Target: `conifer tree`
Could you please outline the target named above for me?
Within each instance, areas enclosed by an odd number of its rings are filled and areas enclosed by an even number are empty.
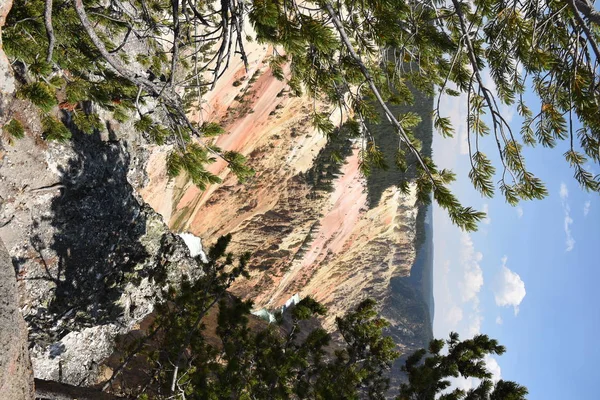
[[[390,388],[390,372],[392,363],[400,354],[391,338],[383,334],[389,323],[378,315],[376,302],[369,299],[363,301],[343,316],[336,318],[337,338],[320,327],[317,319],[327,313],[326,308],[309,296],[277,316],[275,323],[269,323],[251,315],[252,303],[226,294],[226,290],[236,277],[246,275],[247,254],[237,260],[225,251],[231,236],[220,238],[209,252],[209,263],[200,263],[206,275],[193,284],[186,282],[178,289],[171,288],[165,295],[165,301],[156,307],[156,317],[146,336],[124,343],[122,361],[104,387],[104,391],[146,399],[360,399],[365,399],[432,400],[441,395],[441,399],[523,400],[528,389],[516,383],[502,380],[494,383],[485,363],[486,355],[503,355],[505,348],[483,334],[461,342],[454,332],[447,341],[433,340],[428,347],[408,357],[404,369],[408,380],[397,388]],[[450,377],[475,378],[479,380],[475,388],[468,392],[451,388]],[[128,377],[134,377],[136,384],[129,384]],[[138,376],[146,376],[145,381],[139,383]],[[441,354],[446,344],[448,353]]]
[[[64,112],[77,112],[76,118],[66,118],[86,133],[103,128],[93,115],[95,107],[81,107],[86,101],[112,113],[115,119],[137,118],[137,128],[153,141],[176,143],[168,168],[171,174],[185,172],[201,188],[218,181],[204,166],[221,156],[242,181],[252,175],[242,156],[213,146],[210,136],[216,132],[191,121],[189,114],[202,105],[202,96],[212,88],[236,55],[248,64],[244,46],[250,38],[273,46],[270,67],[274,76],[286,80],[293,94],[305,93],[328,106],[312,110],[314,125],[328,136],[336,134],[330,117],[336,108],[345,113],[360,139],[361,172],[366,173],[385,167],[381,151],[369,131],[368,124],[383,118],[390,122],[398,141],[397,167],[416,171],[419,199],[426,202],[432,198],[447,211],[455,224],[471,231],[485,215],[461,204],[447,186],[456,178],[451,172],[438,169],[433,160],[421,155],[419,142],[410,131],[418,121],[411,115],[394,115],[387,104],[407,104],[412,102],[411,87],[437,98],[432,122],[442,136],[455,134],[449,118],[439,107],[441,95],[466,95],[468,102],[467,124],[472,184],[483,196],[493,196],[498,189],[509,204],[547,196],[543,182],[528,169],[522,147],[539,145],[552,148],[562,141],[569,143],[564,158],[573,168],[575,178],[585,190],[600,192],[600,175],[594,175],[588,165],[600,163],[600,77],[598,73],[600,15],[589,0],[513,0],[391,1],[267,0],[206,2],[202,0],[133,0],[129,2],[86,0],[32,2],[16,0],[8,17],[3,42],[24,83],[18,93],[32,100],[45,113],[51,113],[59,102]],[[503,115],[504,107],[515,107],[523,122],[518,130]],[[481,150],[483,141],[491,141],[497,149],[498,166]],[[532,104],[523,98],[528,90],[538,97]],[[248,36],[243,30],[247,22],[255,32]],[[289,65],[290,74],[284,73],[284,65]]]
[[[432,400],[436,399],[451,400],[465,399],[470,400],[523,400],[528,393],[525,387],[511,381],[498,380],[496,383],[492,381],[493,376],[486,367],[484,359],[487,355],[501,355],[505,352],[505,348],[486,335],[479,334],[470,339],[460,342],[458,333],[450,333],[449,338],[446,342],[442,340],[432,340],[427,351],[423,349],[416,352],[409,357],[402,369],[408,376],[408,383],[403,383],[400,388],[400,393],[396,400]],[[475,387],[466,391],[458,388],[451,388],[450,378],[460,378],[475,378],[479,381]],[[445,346],[447,346],[447,354],[441,354]]]

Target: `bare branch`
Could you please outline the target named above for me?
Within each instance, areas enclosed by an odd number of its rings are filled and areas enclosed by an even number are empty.
[[[345,46],[353,60],[357,63],[371,90],[374,94],[378,102],[383,109],[388,119],[398,131],[402,139],[417,159],[424,170],[429,176],[433,185],[436,186],[430,170],[417,149],[413,145],[403,128],[386,104],[379,91],[371,74],[360,57],[355,51],[345,30],[335,11],[329,2],[325,2],[325,7]]]
[[[226,51],[228,47],[229,43],[229,21],[228,16],[230,4],[230,0],[221,0],[221,23],[223,31],[223,37],[220,48],[217,53],[218,54],[216,63],[214,71],[214,77],[211,89],[212,91],[215,87],[219,76],[219,73],[223,59],[226,58]]]
[[[171,67],[171,71],[168,82],[169,85],[172,86],[174,82],[174,78],[179,57],[179,37],[180,33],[179,12],[179,0],[171,0],[172,8],[173,32],[173,43],[172,52]]]
[[[585,16],[588,20],[596,25],[600,26],[600,13],[594,9],[593,4],[591,4],[586,0],[575,0],[571,2],[573,6]]]
[[[597,60],[600,59],[600,51],[594,37],[591,32],[590,29],[583,19],[579,13],[580,9],[579,8],[579,3],[584,3],[581,1],[573,0],[569,0],[569,4],[573,12],[578,25],[584,32],[595,54]],[[600,15],[597,16],[600,18]]]
[[[53,0],[46,0],[45,3],[44,17],[44,21],[46,32],[48,39],[48,47],[46,61],[47,63],[51,63],[53,55],[53,50],[55,45],[55,41],[56,41],[52,24],[52,8]]]

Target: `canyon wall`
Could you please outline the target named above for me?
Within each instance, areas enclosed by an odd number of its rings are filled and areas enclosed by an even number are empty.
[[[0,240],[0,393],[6,398],[23,400],[34,399],[33,372],[28,347],[28,340],[27,327],[20,310],[17,284],[14,270],[11,259],[1,239]],[[3,110],[8,98],[12,96],[14,89],[14,83],[7,59],[2,49],[1,32],[6,17],[12,5],[12,0],[0,0],[0,119],[4,113]],[[0,213],[2,212],[4,201],[0,196]]]
[[[220,160],[209,167],[224,180],[202,192],[181,177],[169,181],[164,169],[169,146],[149,146],[129,125],[106,119],[107,130],[90,136],[76,133],[68,143],[44,142],[38,111],[29,102],[13,97],[14,85],[5,56],[0,52],[1,125],[15,117],[25,125],[26,137],[11,144],[3,139],[0,150],[0,238],[6,245],[12,266],[4,263],[3,274],[17,278],[19,310],[11,311],[11,328],[16,329],[13,353],[20,364],[3,361],[2,366],[25,379],[19,387],[32,390],[26,347],[27,334],[18,311],[24,315],[29,331],[29,341],[35,377],[77,385],[95,385],[110,373],[103,364],[113,350],[115,336],[138,328],[141,320],[150,313],[164,288],[186,276],[193,278],[201,272],[182,240],[170,231],[195,233],[210,244],[225,233],[233,233],[232,252],[253,251],[251,278],[237,281],[232,293],[254,301],[256,310],[278,308],[294,295],[315,297],[330,309],[323,326],[333,331],[335,317],[344,313],[366,297],[375,298],[392,325],[389,331],[405,354],[424,345],[431,336],[431,316],[424,298],[428,296],[424,280],[410,279],[416,257],[418,226],[425,210],[417,205],[413,183],[406,194],[397,189],[402,176],[394,167],[365,179],[359,172],[359,145],[346,137],[342,128],[336,139],[329,141],[312,127],[309,116],[315,104],[306,97],[290,97],[285,85],[273,77],[268,66],[269,47],[256,44],[248,47],[250,66],[247,72],[240,63],[232,67],[205,98],[195,120],[221,122],[229,132],[216,138],[216,144],[227,150],[237,150],[248,156],[257,176],[240,185]],[[385,124],[373,129],[388,159],[397,145]],[[432,135],[427,113],[420,136]],[[430,105],[427,99],[417,98],[416,108],[427,110]],[[331,161],[333,152],[341,153],[344,160],[340,165]],[[338,112],[331,115],[336,124],[343,122]],[[7,11],[6,2],[0,0],[0,10]]]
[[[219,235],[233,233],[231,250],[235,252],[249,251],[253,253],[251,278],[237,281],[232,290],[236,295],[253,300],[255,309],[275,310],[296,294],[302,297],[309,295],[326,304],[330,312],[323,325],[334,330],[334,319],[367,297],[376,299],[393,325],[390,331],[403,351],[411,351],[424,345],[432,337],[429,308],[422,298],[432,295],[418,282],[409,280],[416,253],[417,214],[425,219],[426,208],[417,206],[414,183],[407,194],[398,190],[398,182],[407,178],[392,164],[398,141],[390,125],[385,123],[371,128],[390,165],[389,171],[375,171],[368,179],[359,174],[359,145],[347,138],[343,129],[330,141],[314,129],[310,121],[314,101],[304,97],[291,97],[283,83],[274,78],[268,67],[269,48],[255,45],[249,52],[250,68],[246,72],[241,62],[230,69],[202,104],[201,121],[219,122],[228,131],[215,141],[223,150],[236,150],[247,156],[257,175],[241,185],[220,160],[209,168],[224,181],[201,192],[182,177],[169,181],[163,169],[168,148],[157,148],[152,152],[148,166],[149,181],[141,192],[143,198],[163,216],[173,230],[192,233],[212,243]],[[432,129],[430,120],[431,100],[417,95],[414,107],[402,109],[396,108],[396,112],[411,110],[419,112],[425,121],[418,129],[417,136],[424,137],[424,149],[430,148]],[[332,161],[332,152],[340,152],[345,160],[339,165]],[[331,118],[336,125],[343,122],[335,111]]]
[[[33,395],[33,378],[31,364],[36,378],[78,385],[93,385],[107,373],[102,363],[113,351],[115,337],[138,327],[139,322],[150,313],[165,287],[179,282],[184,275],[193,279],[203,272],[197,261],[191,257],[183,240],[169,231],[162,218],[141,200],[136,190],[144,185],[148,150],[144,141],[129,124],[119,125],[116,121],[105,119],[107,129],[92,136],[74,132],[72,140],[63,143],[43,141],[39,110],[29,102],[14,97],[15,81],[4,53],[0,50],[0,128],[13,118],[21,122],[25,129],[25,138],[12,141],[1,129],[0,152],[0,240],[7,248],[0,247],[0,391],[2,398],[23,399]],[[0,27],[11,6],[10,2],[0,1]],[[52,112],[58,117],[65,117],[56,107]]]

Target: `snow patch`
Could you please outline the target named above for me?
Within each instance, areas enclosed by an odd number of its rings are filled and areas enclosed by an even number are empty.
[[[200,256],[203,263],[208,263],[208,258],[203,250],[202,243],[200,238],[190,233],[179,233],[178,236],[182,238],[189,250],[192,257]]]
[[[265,308],[257,310],[251,312],[252,314],[261,318],[271,323],[276,321],[275,315],[277,311],[283,313],[287,309],[293,305],[297,304],[301,301],[299,294],[296,293],[286,301],[284,305],[277,310],[271,312]]]

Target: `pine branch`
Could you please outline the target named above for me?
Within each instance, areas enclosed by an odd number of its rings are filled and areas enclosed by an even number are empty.
[[[389,120],[398,131],[403,140],[407,146],[415,156],[425,172],[427,173],[432,183],[435,185],[434,179],[429,168],[423,159],[420,153],[413,145],[402,126],[388,107],[380,93],[371,74],[359,55],[356,52],[342,24],[332,6],[329,2],[325,2],[324,6],[341,38],[344,45],[352,58],[358,65],[370,88]]]
[[[173,86],[175,74],[179,59],[179,37],[180,33],[179,10],[179,0],[171,0],[172,8],[173,32],[173,43],[172,52],[171,67],[171,71],[168,82],[169,86]]]
[[[244,48],[242,34],[242,27],[240,23],[241,18],[243,22],[243,4],[238,2],[237,9],[232,10],[232,20],[234,24],[237,34],[237,44],[239,47],[239,53],[244,65],[246,72],[248,72],[249,66],[247,55]]]
[[[595,10],[593,4],[590,4],[588,0],[575,0],[570,2],[576,9],[582,13],[589,21],[599,26],[600,26],[600,12]]]
[[[162,90],[153,82],[145,78],[139,76],[125,67],[119,59],[114,56],[108,51],[100,38],[99,38],[87,16],[82,0],[73,0],[74,6],[83,27],[93,43],[104,59],[115,71],[128,80],[138,86],[144,87],[148,92],[154,95],[160,96]]]
[[[215,87],[219,76],[219,71],[220,71],[222,62],[226,57],[226,51],[228,47],[229,43],[229,19],[228,17],[230,5],[230,0],[221,0],[221,16],[222,34],[223,38],[219,49],[217,53],[217,59],[214,71],[214,76],[211,88],[212,91]]]
[[[590,29],[581,16],[580,11],[579,4],[584,2],[580,0],[569,0],[569,5],[572,10],[578,26],[583,30],[596,56],[596,60],[600,60],[600,50]],[[586,8],[587,12],[581,12],[591,21],[590,15],[593,19],[595,15],[599,19],[594,22],[600,26],[600,14],[596,12],[592,12]],[[580,9],[583,10],[584,8]]]

